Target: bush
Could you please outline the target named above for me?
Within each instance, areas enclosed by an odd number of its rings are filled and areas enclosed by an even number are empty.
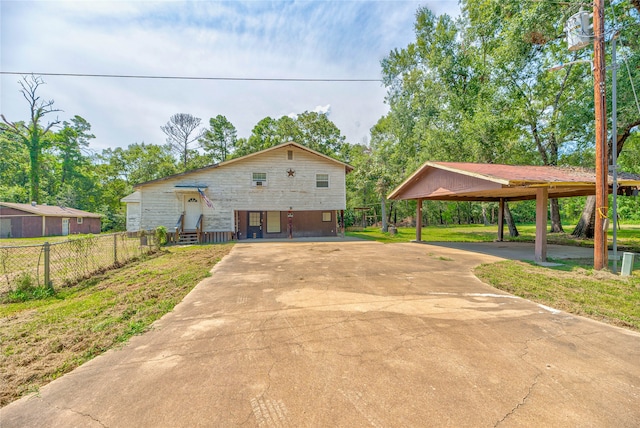
[[[156,244],[158,247],[166,245],[167,241],[167,230],[165,226],[160,226],[155,229],[155,236]]]
[[[35,281],[29,273],[24,273],[15,279],[15,288],[9,291],[9,292],[2,300],[3,303],[14,303],[23,302],[31,300],[42,300],[55,295],[55,291],[53,287],[45,286],[39,286],[35,285]]]

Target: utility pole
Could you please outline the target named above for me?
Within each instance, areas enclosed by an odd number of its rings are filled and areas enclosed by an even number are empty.
[[[606,102],[605,79],[604,0],[594,0],[593,7],[594,55],[594,94],[595,116],[596,172],[596,206],[594,234],[594,269],[600,270],[608,266],[608,247],[607,243],[608,213],[608,155],[606,135]]]

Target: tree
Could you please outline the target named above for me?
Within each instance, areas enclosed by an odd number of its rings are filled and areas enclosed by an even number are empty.
[[[635,97],[637,89],[640,85],[640,75],[637,71],[640,67],[640,3],[636,1],[633,5],[635,10],[629,9],[625,3],[614,4],[611,9],[606,9],[607,13],[615,12],[616,20],[612,15],[607,16],[607,22],[616,22],[620,30],[618,49],[620,67],[617,80],[618,106],[617,111],[618,129],[614,131],[608,126],[611,132],[608,144],[609,165],[612,161],[612,155],[614,146],[624,165],[623,150],[627,141],[638,137],[640,124],[640,108]],[[573,237],[593,238],[594,232],[596,209],[596,201],[594,196],[590,196],[586,200],[580,219],[572,233]],[[607,82],[606,88],[610,88],[612,82]],[[611,103],[611,97],[607,96],[607,102]],[[612,108],[608,107],[606,111],[610,112]]]
[[[341,159],[345,159],[345,138],[335,124],[328,118],[327,114],[315,112],[304,112],[296,117],[294,121],[295,128],[290,132],[290,136],[281,130],[286,122],[287,117],[283,117],[279,122],[281,133],[285,140],[298,142],[318,152]]]
[[[233,152],[237,143],[237,132],[234,126],[225,116],[217,115],[216,117],[209,120],[210,128],[204,131],[200,140],[200,144],[207,154],[212,158],[214,162],[221,162],[226,160]]]
[[[234,157],[241,157],[274,146],[283,142],[281,137],[278,133],[277,128],[277,121],[270,117],[266,117],[259,121],[253,128],[250,136],[246,139],[241,139],[237,141],[236,149],[234,153]]]
[[[140,183],[168,176],[177,173],[175,161],[171,153],[171,149],[168,145],[164,146],[143,143],[130,144],[126,149],[120,147],[113,149],[106,149],[98,156],[99,166],[104,177],[108,180],[121,180],[129,186],[133,186]]]
[[[189,156],[190,152],[189,147],[201,137],[202,131],[198,129],[202,120],[188,113],[177,113],[172,116],[165,126],[161,126],[162,131],[167,135],[166,142],[174,151],[180,155],[185,170],[187,169]]]
[[[419,8],[416,14],[415,32],[416,40],[403,49],[394,49],[382,62],[383,78],[388,91],[387,99],[391,112],[372,129],[372,146],[374,153],[382,151],[379,157],[399,171],[393,179],[395,186],[424,160],[506,163],[514,159],[525,159],[529,157],[519,140],[520,131],[517,123],[509,114],[509,106],[505,99],[504,91],[499,90],[499,81],[491,78],[492,66],[488,55],[491,45],[486,41],[477,42],[472,37],[474,33],[464,21],[455,21],[446,15],[436,17],[428,8]],[[445,221],[442,203],[430,205],[440,210],[439,222]],[[381,140],[375,135],[384,127]],[[455,211],[462,208],[457,204]]]
[[[106,215],[107,227],[111,229],[123,229],[125,224],[124,207],[120,200],[132,192],[134,185],[140,183],[168,176],[177,173],[176,163],[171,148],[167,145],[161,146],[142,143],[135,143],[125,148],[105,149],[95,159],[98,184],[101,188],[101,201],[100,212]]]
[[[578,59],[578,55],[568,51],[559,23],[564,23],[567,17],[556,3],[526,3],[509,1],[500,3],[486,2],[482,0],[466,0],[463,7],[475,41],[487,47],[485,52],[492,67],[492,76],[502,83],[501,88],[508,106],[508,114],[522,130],[521,139],[539,155],[537,163],[552,166],[560,165],[562,161],[579,160],[577,156],[561,156],[589,147],[591,143],[593,115],[589,113],[593,89],[588,67],[580,65],[571,65],[558,72],[549,71],[550,66]],[[551,232],[562,232],[559,201],[551,198]]]
[[[349,151],[344,137],[336,126],[325,114],[313,112],[305,112],[294,117],[284,116],[278,119],[267,117],[259,121],[254,127],[248,139],[237,139],[234,157],[239,157],[291,141],[301,144],[326,155],[346,161]]]
[[[29,158],[27,148],[14,134],[6,131],[6,124],[0,123],[0,164],[0,200],[10,202],[24,203],[29,202],[29,196],[28,192],[29,184]]]
[[[47,114],[61,111],[53,108],[54,100],[44,101],[36,94],[38,89],[44,82],[41,77],[32,75],[24,77],[18,82],[21,87],[20,91],[29,104],[30,118],[28,125],[21,121],[17,122],[9,121],[4,115],[0,115],[4,123],[4,132],[11,135],[28,148],[30,169],[29,171],[30,199],[36,203],[40,203],[40,187],[41,161],[43,150],[51,145],[51,130],[61,122],[57,119],[49,122],[43,126],[41,122]]]
[[[389,116],[399,150],[415,155],[422,160],[448,160],[493,163],[561,165],[593,165],[593,85],[589,70],[584,64],[567,67],[559,72],[549,72],[551,66],[580,58],[567,50],[561,27],[573,10],[553,2],[521,2],[513,0],[465,0],[461,2],[462,17],[455,21],[445,15],[437,17],[426,8],[417,9],[415,25],[416,40],[403,49],[395,49],[382,61],[383,77],[388,90]],[[620,20],[621,36],[633,70],[637,69],[639,14],[624,2],[613,5]],[[618,142],[630,131],[637,130],[639,116],[619,119]],[[559,200],[551,200],[551,231],[562,231]],[[633,90],[624,90],[618,103]]]
[[[91,125],[85,119],[77,115],[71,119],[71,123],[64,121],[61,130],[57,132],[54,139],[54,146],[61,160],[61,169],[60,182],[63,184],[71,179],[77,174],[77,170],[87,159],[83,154],[88,148],[91,139],[96,137],[90,133],[91,129]]]

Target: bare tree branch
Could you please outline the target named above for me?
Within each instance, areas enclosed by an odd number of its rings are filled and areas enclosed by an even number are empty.
[[[23,76],[21,81],[18,82],[21,87],[20,91],[29,104],[30,122],[27,124],[21,121],[13,122],[9,120],[1,113],[0,116],[6,127],[6,131],[16,137],[28,148],[30,164],[30,196],[32,201],[40,203],[40,162],[43,150],[48,145],[47,134],[51,133],[52,128],[56,126],[60,123],[59,118],[50,122],[44,127],[39,123],[46,114],[61,111],[52,107],[55,101],[51,100],[46,102],[40,100],[40,97],[36,95],[38,87],[44,83],[41,77],[33,75],[29,76]]]
[[[172,116],[166,125],[160,127],[167,137],[166,140],[170,147],[181,155],[183,161],[183,165],[186,169],[188,158],[189,146],[200,139],[203,134],[204,130],[197,130],[201,123],[201,119],[186,113],[179,113]]]

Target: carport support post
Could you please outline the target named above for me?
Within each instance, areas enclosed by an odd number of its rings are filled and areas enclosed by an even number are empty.
[[[422,204],[423,200],[421,199],[417,199],[416,225],[416,240],[417,242],[421,242],[422,229]]]
[[[501,242],[504,240],[504,220],[505,204],[505,200],[501,197],[499,201],[498,222],[498,241]]]
[[[548,201],[548,189],[545,187],[541,187],[536,190],[536,226],[535,249],[535,262],[546,262],[547,244],[547,223]]]

